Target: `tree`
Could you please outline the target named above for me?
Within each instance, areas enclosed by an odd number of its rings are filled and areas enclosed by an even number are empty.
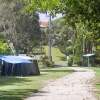
[[[33,10],[41,12],[43,12],[52,11],[50,12],[54,11],[55,8],[59,6],[60,2],[59,0],[22,0],[25,4],[25,10],[31,12],[33,12]]]
[[[99,4],[100,6],[100,1],[98,0],[94,1],[96,0],[63,0],[61,4],[62,6],[60,10],[65,14],[66,19],[69,24],[70,25],[74,27],[77,32],[77,28],[76,24],[79,23],[81,23],[81,28],[83,23],[84,27],[85,25],[85,30],[84,28],[82,29],[86,31],[84,35],[84,32],[82,35],[85,41],[85,53],[91,53],[90,50],[91,52],[94,47],[94,45],[96,49],[97,40],[100,39],[100,33],[99,35],[100,31],[100,8]],[[77,34],[80,36],[81,34],[82,33]],[[95,55],[98,56],[100,57],[99,55]],[[98,49],[95,50],[98,51]],[[78,30],[80,30],[79,28]]]
[[[59,18],[61,19],[58,19],[54,21],[53,22],[54,30],[55,38],[58,38],[55,40],[57,40],[55,44],[58,46],[62,53],[64,53],[66,55],[70,55],[72,50],[71,49],[72,47],[71,46],[72,36],[74,35],[74,31],[71,26],[70,28],[67,23],[66,23],[64,18]]]
[[[37,0],[39,1],[35,0],[23,0],[25,4],[25,10],[29,12],[33,12],[31,11],[35,10],[39,12],[45,12],[45,13],[49,12],[50,16],[49,25],[49,30],[48,34],[49,32],[48,36],[49,34],[48,39],[48,45],[49,49],[48,50],[48,56],[51,63],[52,61],[51,48],[51,34],[50,36],[51,30],[50,32],[51,28],[50,26],[51,24],[51,15],[54,15],[56,13],[54,11],[56,10],[54,10],[56,6],[57,8],[60,2],[59,0]]]
[[[0,29],[1,29],[0,31],[4,34],[8,41],[9,40],[13,43],[16,50],[20,50],[25,52],[23,53],[27,53],[31,51],[32,51],[32,49],[35,45],[39,43],[41,33],[38,20],[39,20],[38,14],[34,12],[30,14],[25,12],[22,12],[21,9],[23,9],[24,4],[21,2],[13,0],[9,0],[5,1],[1,0],[0,7],[0,21],[1,25]]]
[[[99,10],[100,8],[99,4],[100,6],[100,1],[98,0],[94,1],[96,0],[74,0],[69,1],[71,0],[63,0],[61,4],[62,5],[61,10],[65,15],[67,20],[67,22],[71,23],[69,24],[75,26],[75,23],[81,22],[84,23],[84,26],[85,24],[88,30],[93,32],[95,38],[100,38],[99,31],[100,33],[100,14]]]
[[[85,37],[85,40],[87,40],[86,44],[88,49],[92,47],[89,47],[89,44],[93,44],[96,48],[96,46],[98,39],[100,39],[100,11],[100,1],[98,0],[94,1],[96,0],[52,0],[48,1],[48,0],[43,1],[45,0],[37,1],[40,3],[36,3],[35,0],[30,0],[32,1],[28,3],[31,4],[27,7],[29,7],[28,10],[32,6],[36,5],[38,9],[36,10],[41,10],[46,11],[44,10],[50,11],[54,13],[59,13],[59,12],[64,14],[66,21],[69,25],[70,26],[72,26],[76,32],[75,38],[77,38],[74,40],[78,41],[81,40],[82,36],[84,38],[82,39],[83,41]],[[82,34],[79,32],[77,32],[77,27],[78,29],[77,25],[81,24],[79,23],[83,24],[81,26],[82,28],[84,24],[85,26],[86,34],[82,33]],[[51,5],[48,5],[47,2],[51,3]],[[76,42],[77,45],[80,42]],[[90,49],[89,51],[91,51]],[[92,41],[89,41],[90,40]]]
[[[30,8],[33,7],[34,7],[34,9],[42,11],[49,11],[53,12],[52,11],[57,13],[58,12],[63,13],[65,16],[67,20],[67,22],[69,22],[72,27],[72,25],[75,26],[75,23],[80,22],[80,21],[85,23],[88,27],[89,31],[91,28],[91,31],[96,31],[93,33],[97,35],[97,37],[99,36],[98,33],[100,25],[100,14],[99,10],[100,8],[99,4],[100,6],[100,1],[98,0],[95,3],[95,0],[90,1],[92,0],[44,0],[46,1],[42,0],[37,0],[39,1],[33,0],[24,0],[28,2],[27,3],[26,8],[30,11],[34,10]]]

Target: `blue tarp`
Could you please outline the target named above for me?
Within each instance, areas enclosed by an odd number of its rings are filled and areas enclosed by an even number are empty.
[[[0,56],[0,59],[3,61],[14,64],[21,63],[30,63],[32,62],[28,60],[20,57],[18,56]]]
[[[12,55],[8,56],[0,56],[0,61],[4,63],[0,63],[2,64],[1,69],[1,75],[10,75],[21,76],[32,75],[36,74],[34,75],[39,75],[40,74],[37,61],[29,61],[29,59],[25,59],[28,57],[17,56],[13,56]]]

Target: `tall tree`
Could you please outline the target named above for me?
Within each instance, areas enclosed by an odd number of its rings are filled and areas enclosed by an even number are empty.
[[[36,10],[43,10],[43,9],[48,11],[48,10],[52,12],[53,11],[55,13],[63,13],[67,22],[71,26],[77,31],[77,25],[75,24],[80,23],[81,23],[86,26],[86,29],[84,30],[87,30],[86,34],[82,34],[82,35],[84,38],[87,37],[91,38],[91,41],[89,41],[85,44],[89,47],[87,48],[90,48],[88,45],[92,43],[96,46],[98,39],[100,39],[100,12],[100,0],[53,0],[47,1],[49,0],[45,0],[37,1],[40,3],[36,3],[35,0],[31,0],[31,2],[29,2],[29,6],[27,6],[30,11],[31,7],[36,7],[33,5],[36,5],[38,9]],[[76,36],[80,35],[81,34],[77,32]],[[90,40],[87,38],[86,38],[86,39]],[[50,5],[47,4],[49,3]]]
[[[95,45],[95,48],[97,43],[98,45],[97,40],[100,39],[100,33],[99,35],[100,31],[100,8],[99,4],[100,6],[100,1],[98,0],[94,1],[96,0],[63,0],[61,3],[62,6],[60,10],[65,14],[67,22],[72,26],[74,27],[76,31],[77,31],[77,27],[79,31],[81,29],[79,28],[78,28],[76,24],[79,23],[81,23],[81,28],[83,23],[84,27],[85,25],[85,30],[84,28],[82,29],[87,31],[84,33],[86,34],[82,33],[83,38],[86,38],[84,39],[85,41],[85,53],[92,53],[89,51],[93,51],[92,50]],[[77,35],[81,35],[81,33],[79,32],[76,33],[80,33]],[[99,56],[100,57],[98,54],[97,52],[97,56]],[[96,46],[99,47],[99,46],[100,45]],[[95,50],[98,51],[98,49]]]
[[[41,32],[40,30],[39,23],[39,19],[38,14],[37,14],[34,12],[30,14],[28,13],[22,12],[21,9],[23,9],[24,4],[21,2],[13,0],[9,0],[5,1],[1,0],[0,5],[0,15],[1,29],[0,31],[4,33],[5,37],[13,43],[16,50],[18,50],[18,49],[25,52],[26,53],[32,51],[32,48],[40,41],[36,41],[40,39]]]

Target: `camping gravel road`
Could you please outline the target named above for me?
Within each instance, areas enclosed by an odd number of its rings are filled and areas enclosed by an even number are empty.
[[[92,70],[88,69],[80,68],[77,67],[72,69],[76,70],[77,71],[73,73],[62,78],[58,79],[54,81],[49,82],[45,87],[41,89],[39,93],[35,93],[31,95],[32,96],[25,99],[26,100],[96,100],[96,99],[92,91],[93,87],[91,82],[90,81],[95,75],[95,74]]]

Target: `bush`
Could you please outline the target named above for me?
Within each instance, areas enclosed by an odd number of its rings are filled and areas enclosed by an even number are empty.
[[[69,56],[68,62],[68,66],[72,66],[73,62],[73,56]]]
[[[9,48],[6,42],[5,44],[3,41],[0,41],[0,54],[10,54],[11,53]]]
[[[78,56],[74,56],[73,61],[74,59],[74,63],[80,66],[82,65],[82,57]]]
[[[54,64],[55,63],[48,60],[50,59],[46,56],[42,57],[41,56],[41,61],[44,66],[49,67],[53,67]]]
[[[82,65],[82,63],[81,58],[77,56],[71,56],[73,55],[69,56],[68,62],[68,66],[72,66],[74,60],[74,64],[76,64],[80,66]]]

